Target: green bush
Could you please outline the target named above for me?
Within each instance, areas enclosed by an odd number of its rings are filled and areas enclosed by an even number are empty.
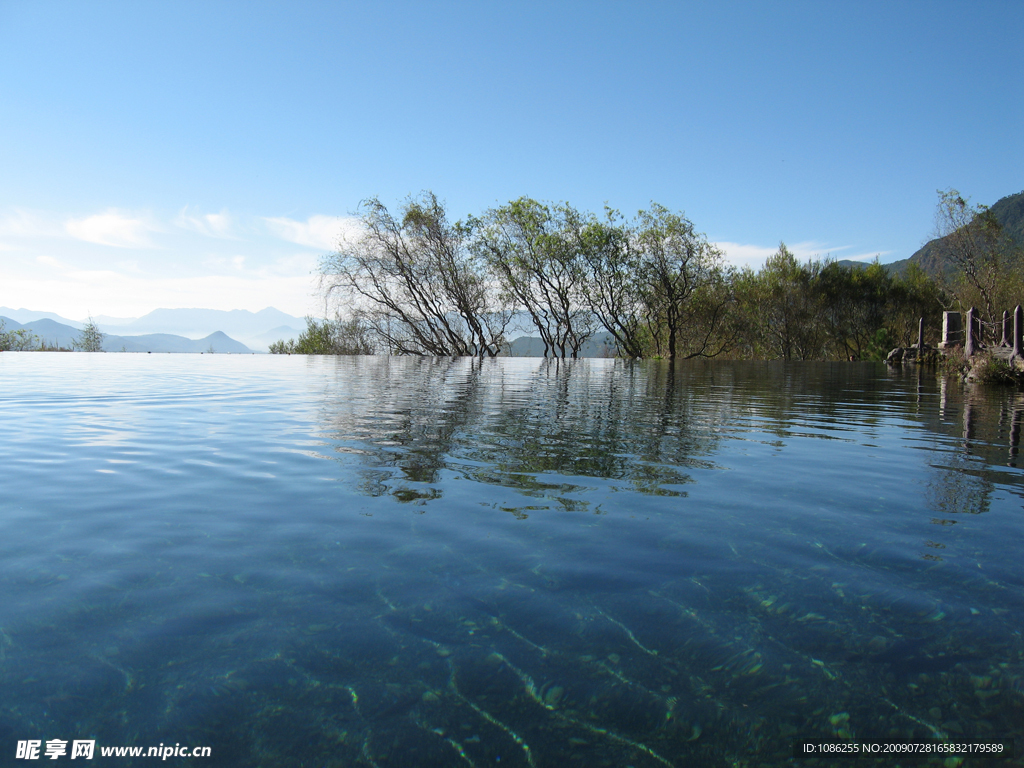
[[[73,348],[78,351],[93,352],[101,352],[105,334],[101,332],[96,324],[90,316],[88,321],[73,343]]]
[[[1015,384],[1022,384],[1022,375],[1005,360],[997,358],[988,352],[982,352],[973,357],[966,375],[968,379],[984,383]]]
[[[39,349],[40,345],[39,337],[31,333],[25,329],[21,329],[10,331],[4,331],[5,323],[0,320],[0,351],[29,351]]]
[[[1020,385],[1024,384],[1024,372],[1019,371],[1007,361],[997,357],[986,351],[979,352],[971,358],[966,358],[961,347],[957,347],[948,353],[939,357],[939,374],[956,376],[963,379],[988,384],[1005,384]]]
[[[368,329],[357,319],[345,321],[339,318],[319,320],[311,317],[306,317],[307,329],[300,334],[298,340],[292,339],[287,341],[281,340],[272,343],[269,348],[271,354],[342,355],[367,355],[375,353]]]

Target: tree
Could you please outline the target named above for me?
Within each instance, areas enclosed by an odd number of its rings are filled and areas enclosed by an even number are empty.
[[[26,351],[35,350],[40,347],[40,338],[23,328],[10,331],[5,331],[5,322],[0,318],[0,351]]]
[[[939,282],[928,275],[920,265],[911,262],[902,275],[896,278],[897,299],[891,314],[891,327],[898,346],[909,346],[917,341],[919,318],[937,317],[946,304],[943,290]],[[926,319],[926,330],[932,324]]]
[[[319,320],[312,317],[306,317],[307,328],[300,334],[298,340],[292,339],[288,341],[280,340],[271,344],[268,350],[273,354],[340,355],[370,355],[374,353],[374,349],[368,328],[358,319],[344,320],[340,318]]]
[[[779,250],[767,259],[764,267],[757,276],[753,298],[758,317],[757,326],[763,353],[768,358],[797,359],[815,359],[822,356],[822,328],[818,321],[819,300],[815,290],[816,279],[821,269],[821,262],[811,262],[802,266],[784,244],[780,243]]]
[[[730,348],[736,337],[731,319],[732,296],[729,274],[721,256],[682,214],[675,214],[656,204],[629,223],[616,211],[607,208],[603,220],[565,204],[543,204],[527,197],[489,212],[479,228],[478,243],[510,303],[530,317],[545,346],[545,356],[574,357],[601,325],[614,339],[617,354],[633,358],[660,356],[671,358],[713,357]]]
[[[748,268],[741,271],[734,280],[742,337],[738,348],[743,356],[755,358],[814,359],[880,359],[894,346],[908,346],[917,341],[919,318],[934,314],[941,307],[939,286],[913,263],[903,276],[891,273],[877,261],[865,266],[847,266],[828,260],[800,264],[782,243],[779,251],[768,259],[763,269],[756,274]]]
[[[425,192],[417,199],[407,199],[397,219],[377,197],[362,203],[360,217],[363,233],[353,242],[342,242],[338,251],[321,260],[321,290],[348,306],[379,344],[393,354],[449,356],[496,356],[505,344],[504,332],[511,316],[499,302],[481,261],[469,247],[469,229],[460,223],[450,224],[444,207],[433,193]]]
[[[101,352],[105,334],[101,332],[96,324],[90,316],[86,324],[73,343],[73,348],[79,351],[92,352]]]
[[[586,264],[580,252],[577,230],[586,224],[585,217],[567,204],[549,205],[524,197],[489,212],[482,219],[474,221],[476,233],[475,247],[499,282],[503,299],[517,310],[528,315],[545,345],[544,357],[576,358],[582,347],[598,328],[585,296]]]
[[[876,260],[866,267],[843,265],[827,260],[813,269],[815,276],[814,285],[809,286],[817,299],[817,315],[825,331],[823,355],[843,358],[866,359],[869,346],[877,344],[880,331],[886,331],[881,338],[888,338],[891,333],[893,316],[898,300],[898,281]]]
[[[635,359],[644,357],[653,348],[652,337],[645,319],[644,293],[640,257],[628,226],[617,211],[606,209],[605,220],[599,221],[593,216],[575,233],[587,270],[584,292],[589,309],[614,340],[617,355]]]
[[[992,322],[1003,308],[999,289],[1007,276],[1006,244],[1001,226],[987,206],[973,206],[953,188],[938,192],[939,198],[936,214],[936,235],[940,255],[954,265],[959,273],[952,290],[961,306],[965,309],[978,303],[987,321]]]
[[[716,356],[726,350],[734,341],[733,334],[726,331],[732,295],[721,252],[709,244],[704,235],[697,233],[692,223],[681,214],[673,213],[661,205],[652,204],[649,210],[639,212],[630,236],[637,254],[636,260],[640,282],[640,296],[650,337],[654,344],[656,354],[672,359]]]

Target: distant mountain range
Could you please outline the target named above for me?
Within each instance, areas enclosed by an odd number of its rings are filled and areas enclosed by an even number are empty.
[[[140,318],[94,317],[95,324],[109,336],[103,348],[118,352],[124,347],[127,351],[180,352],[204,352],[213,344],[215,351],[232,352],[267,351],[271,342],[296,338],[305,328],[305,321],[271,307],[255,313],[245,310],[173,309],[157,309]],[[0,316],[6,319],[7,331],[24,327],[50,343],[66,338],[68,346],[83,327],[83,323],[65,318],[55,313],[0,307]],[[141,345],[146,349],[135,349]]]
[[[171,334],[149,334],[130,336],[106,334],[102,346],[104,352],[199,352],[251,354],[254,350],[218,331],[200,339],[193,339]],[[44,344],[61,348],[70,348],[78,338],[80,329],[51,319],[47,317],[22,324],[9,317],[0,316],[5,332],[24,329],[38,337]]]
[[[598,333],[582,345],[579,353],[580,357],[588,358],[615,357],[615,339],[608,333]],[[509,346],[509,357],[542,357],[544,353],[544,345],[542,339],[538,337],[522,336],[513,340]]]
[[[54,321],[74,328],[80,330],[84,327],[83,323],[65,318],[55,313],[35,311],[24,309],[14,309],[6,307],[0,307],[0,316],[18,323],[27,323],[42,319],[49,319]],[[9,321],[7,330],[11,330]]]

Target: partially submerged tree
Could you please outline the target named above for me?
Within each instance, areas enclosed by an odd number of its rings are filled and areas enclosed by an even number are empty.
[[[728,328],[729,311],[732,295],[722,253],[711,245],[681,213],[673,213],[661,205],[652,204],[648,211],[640,211],[630,237],[637,252],[641,299],[648,329],[656,354],[671,359],[717,356],[730,347],[735,338]]]
[[[586,264],[581,255],[576,233],[585,223],[583,217],[567,204],[549,206],[532,199],[524,197],[491,211],[475,222],[477,251],[486,262],[499,283],[503,299],[518,312],[523,312],[530,318],[544,345],[544,357],[575,357],[598,328],[585,297]]]
[[[85,326],[80,332],[73,343],[74,350],[89,352],[101,352],[105,334],[100,331],[97,325],[90,316]]]
[[[712,357],[731,347],[735,334],[730,331],[729,314],[732,297],[721,253],[711,246],[685,217],[656,204],[639,213],[635,222],[626,222],[617,211],[607,210],[604,219],[580,212],[566,204],[546,205],[526,197],[489,212],[478,226],[477,248],[485,255],[507,299],[530,318],[545,347],[545,356],[577,357],[581,348],[602,325],[614,340],[618,355],[634,358],[657,356],[670,358]]]
[[[897,280],[876,260],[866,267],[843,265],[827,260],[818,268],[812,271],[816,272],[814,291],[817,295],[818,306],[816,313],[825,331],[824,345],[831,345],[836,356],[865,359],[869,349],[876,341],[880,330],[886,330],[885,339],[891,335],[891,316]]]
[[[377,197],[363,202],[361,214],[362,234],[352,242],[342,242],[338,251],[325,257],[320,264],[321,286],[327,296],[343,302],[366,327],[376,342],[390,353],[441,356],[496,356],[502,349],[510,313],[501,305],[479,257],[469,247],[469,230],[460,223],[449,223],[443,204],[429,191],[414,199],[407,199],[397,219]]]
[[[843,265],[827,259],[800,263],[782,243],[779,249],[756,274],[748,268],[741,271],[735,282],[739,315],[743,318],[742,356],[755,358],[810,359],[881,359],[895,345],[908,346],[917,341],[918,318],[936,315],[941,306],[939,287],[915,264],[911,264],[904,275],[892,273],[877,261],[864,266]]]
[[[507,349],[506,330],[514,313],[530,321],[547,357],[577,357],[602,326],[610,337],[605,349],[628,358],[663,357],[671,360],[721,356],[796,359],[862,359],[877,356],[887,344],[915,342],[918,318],[937,310],[941,293],[932,279],[913,267],[900,277],[876,262],[861,269],[824,260],[800,264],[783,243],[760,271],[734,270],[685,216],[654,203],[630,221],[608,208],[602,218],[564,203],[550,204],[523,197],[463,223],[449,223],[443,205],[429,192],[407,200],[396,217],[376,198],[362,204],[362,233],[321,262],[321,286],[354,316],[372,348],[389,353],[439,356],[496,355]],[[326,321],[307,329],[303,350],[331,349]],[[982,227],[968,244],[984,243],[989,225],[974,215],[964,227]],[[300,352],[300,342],[277,342],[272,351]],[[954,213],[967,205],[958,196],[948,201]],[[989,263],[962,250],[965,264]],[[1002,270],[1001,291],[1014,280]]]
[[[653,339],[645,310],[643,277],[639,252],[635,245],[628,225],[617,211],[606,209],[605,221],[592,217],[575,233],[581,256],[586,263],[586,280],[584,291],[587,306],[598,321],[614,339],[616,355],[635,359],[645,357],[653,347]]]

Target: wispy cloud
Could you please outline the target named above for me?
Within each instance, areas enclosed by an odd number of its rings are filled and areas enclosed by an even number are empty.
[[[801,262],[829,257],[857,261],[866,261],[886,255],[888,251],[865,254],[847,255],[839,253],[853,248],[850,246],[829,246],[825,243],[814,241],[802,241],[786,245],[788,250]],[[721,241],[713,244],[725,253],[726,261],[735,266],[757,269],[763,266],[767,258],[778,251],[779,246],[767,246]]]
[[[226,239],[232,239],[236,238],[234,218],[224,209],[220,213],[198,214],[190,212],[187,206],[179,212],[174,222],[176,226],[211,237]]]
[[[286,241],[322,250],[335,250],[343,236],[357,235],[360,230],[358,219],[320,215],[314,215],[303,221],[282,217],[264,218],[268,230],[277,237]]]
[[[254,277],[247,275],[206,275],[159,278],[129,273],[121,270],[91,270],[71,269],[51,270],[41,273],[29,270],[7,269],[0,264],[0,305],[39,308],[75,318],[85,318],[89,313],[137,318],[159,307],[199,307],[228,310],[241,308],[257,311],[270,305],[300,317],[314,311],[319,305],[309,275]]]
[[[292,277],[303,276],[312,284],[312,277],[318,265],[318,258],[307,250],[270,259],[241,254],[209,254],[201,261],[201,268],[210,274],[243,276],[250,279],[269,279],[275,277]]]
[[[75,214],[0,208],[0,305],[40,307],[74,318],[90,313],[117,316],[139,316],[158,307],[197,306],[221,309],[278,307],[299,317],[318,310],[315,273],[320,253],[336,248],[344,230],[353,228],[349,219],[316,215],[306,220],[272,219],[227,212],[211,213],[187,207],[163,213],[138,209],[96,209]],[[102,260],[96,259],[95,243],[112,248]]]
[[[767,258],[776,252],[777,248],[723,241],[712,243],[724,253],[727,262],[737,267],[756,267],[763,264]]]
[[[119,248],[152,248],[156,247],[150,238],[151,233],[162,231],[160,227],[147,217],[135,216],[116,209],[111,209],[103,213],[79,219],[71,219],[65,222],[65,229],[72,237],[87,242]]]
[[[0,237],[20,239],[27,238],[54,237],[66,237],[66,234],[58,219],[52,215],[19,208],[15,208],[0,216]]]

